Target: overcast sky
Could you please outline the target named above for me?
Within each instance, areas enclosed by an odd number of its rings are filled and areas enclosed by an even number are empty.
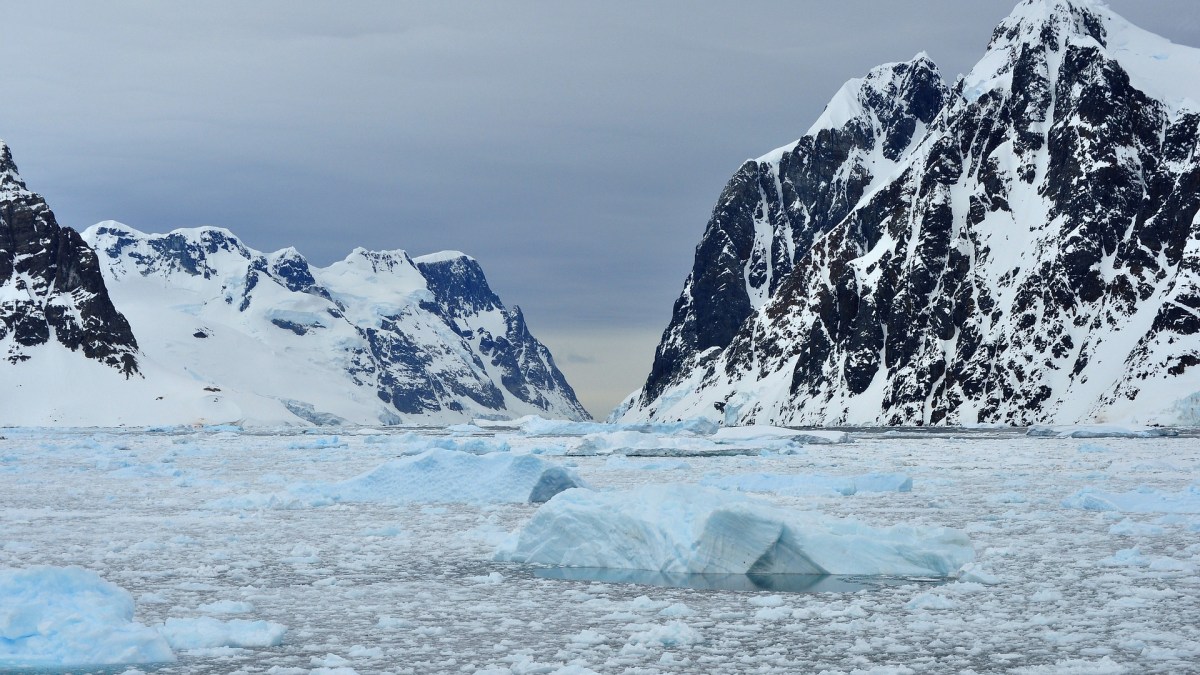
[[[843,82],[876,66],[927,51],[950,81],[980,58],[992,30],[1016,0],[792,0],[714,3],[674,1],[514,2],[349,2],[58,2],[6,3],[0,27],[0,137],[8,142],[28,184],[46,197],[62,224],[80,228],[111,218],[148,232],[203,225],[228,226],[253,248],[269,251],[293,244],[317,266],[343,258],[354,246],[405,249],[415,255],[455,248],[478,258],[504,302],[522,306],[534,334],[547,342],[586,406],[600,416],[643,382],[717,195],[738,164],[791,141],[807,129]],[[1200,46],[1200,4],[1195,0],[1111,0],[1110,5],[1135,23],[1181,43]]]

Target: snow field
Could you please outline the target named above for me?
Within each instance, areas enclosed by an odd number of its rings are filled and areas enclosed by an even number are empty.
[[[526,565],[490,562],[497,547],[538,511],[534,504],[340,502],[289,509],[207,507],[214,500],[277,492],[299,484],[342,484],[436,441],[508,447],[512,453],[566,454],[582,436],[527,436],[518,431],[346,430],[310,434],[171,429],[150,433],[131,431],[0,429],[0,568],[77,565],[124,589],[135,599],[134,622],[151,628],[187,620],[199,640],[205,625],[258,622],[287,627],[281,639],[212,647],[175,647],[177,659],[158,673],[459,673],[930,672],[1189,672],[1200,657],[1200,513],[1082,510],[1061,504],[1077,492],[1179,495],[1200,481],[1200,438],[1092,439],[1031,438],[1005,431],[883,433],[854,431],[854,444],[793,446],[790,454],[664,458],[566,456],[554,458],[600,492],[757,474],[854,477],[878,472],[912,478],[911,492],[799,495],[760,492],[753,497],[782,508],[859,521],[874,526],[952,527],[968,533],[977,561],[953,584],[915,583],[852,593],[791,594],[714,591],[537,578]]]

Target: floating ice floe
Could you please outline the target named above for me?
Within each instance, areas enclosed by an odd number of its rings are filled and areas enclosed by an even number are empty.
[[[48,668],[172,662],[176,657],[165,639],[155,630],[133,621],[134,603],[132,596],[122,588],[104,580],[93,572],[78,567],[34,567],[25,569],[0,570],[0,668]]]
[[[1026,436],[1046,438],[1076,438],[1083,439],[1106,438],[1144,438],[1173,437],[1178,436],[1178,432],[1173,429],[1161,427],[1127,426],[1115,425],[1067,425],[1063,426],[1037,425],[1029,428]]]
[[[648,432],[611,425],[602,425],[610,428],[601,432],[586,434],[568,454],[577,455],[612,455],[670,457],[757,455],[764,454],[789,454],[795,452],[804,445],[846,443],[852,440],[845,432],[803,431],[764,426],[722,428],[707,436],[697,437]]]
[[[839,444],[852,442],[852,438],[848,433],[840,431],[810,429],[806,430],[801,430],[761,425],[754,426],[724,427],[714,434],[715,439],[722,442],[734,442],[761,441],[773,439],[785,439],[806,444]]]
[[[286,626],[276,623],[260,620],[248,620],[238,619],[223,621],[209,617],[198,618],[169,618],[157,628],[159,632],[173,648],[183,650],[228,647],[238,648],[271,647],[280,645],[287,630]]]
[[[1200,513],[1200,486],[1193,485],[1180,492],[1170,492],[1146,487],[1130,492],[1120,493],[1104,492],[1088,488],[1081,490],[1062,501],[1062,507],[1092,511],[1106,511],[1126,513]]]
[[[536,456],[499,453],[481,455],[433,448],[419,455],[392,460],[356,477],[337,483],[298,484],[278,493],[249,495],[216,500],[207,504],[211,508],[263,508],[278,509],[301,508],[347,502],[396,504],[415,503],[542,503],[564,490],[585,485],[572,470],[548,462]]]
[[[545,419],[535,415],[531,415],[514,420],[501,421],[475,420],[473,424],[484,429],[499,431],[504,430],[518,431],[527,436],[583,436],[589,434],[629,431],[646,434],[697,436],[708,436],[717,432],[720,427],[709,419],[700,418],[673,423],[639,423],[621,424]]]
[[[496,560],[576,567],[653,570],[671,573],[708,574],[823,574],[951,576],[975,558],[970,541],[962,531],[939,527],[896,526],[878,529],[855,521],[830,518],[814,513],[785,510],[762,501],[716,489],[685,485],[647,486],[628,491],[604,492],[568,489],[538,509],[529,522],[497,549]]]
[[[912,479],[904,474],[892,473],[875,473],[856,476],[835,476],[792,474],[758,473],[719,477],[708,477],[702,480],[702,485],[745,492],[772,493],[789,496],[834,495],[850,496],[860,492],[912,492]]]

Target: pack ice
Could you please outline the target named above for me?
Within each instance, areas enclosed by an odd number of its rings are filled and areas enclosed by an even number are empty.
[[[73,666],[173,662],[176,658],[169,645],[156,630],[133,621],[134,603],[130,593],[83,568],[42,566],[25,569],[0,569],[0,668],[52,668]]]
[[[600,492],[577,489],[565,491],[540,507],[530,521],[497,549],[496,560],[576,567],[649,570],[670,573],[740,574],[824,574],[953,576],[975,556],[966,534],[949,528],[900,525],[880,529],[851,520],[840,520],[813,513],[787,510],[735,493],[688,485],[642,486],[628,491]]]
[[[912,492],[912,479],[907,475],[895,473],[874,473],[855,476],[835,476],[792,474],[757,473],[734,476],[709,476],[702,481],[704,485],[747,492],[759,492],[798,496],[815,495],[836,495],[849,496],[862,492]]]

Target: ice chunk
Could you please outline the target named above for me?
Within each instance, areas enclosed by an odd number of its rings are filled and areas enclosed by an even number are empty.
[[[878,473],[844,477],[816,475],[759,473],[704,479],[702,483],[708,486],[747,492],[765,492],[794,496],[819,495],[853,495],[859,492],[912,492],[912,478],[902,474],[888,474]]]
[[[261,620],[255,621],[238,619],[223,621],[208,617],[190,619],[178,618],[170,618],[157,629],[174,649],[199,649],[223,647],[234,647],[239,648],[279,646],[288,628],[280,624]]]
[[[281,493],[225,498],[207,503],[210,508],[233,509],[256,508],[290,509],[345,503],[379,503],[390,504],[413,503],[542,503],[565,489],[585,486],[584,482],[571,470],[548,462],[536,456],[495,453],[483,455],[434,448],[417,455],[389,461],[363,474],[339,483],[317,483],[296,485]]]
[[[638,431],[622,430],[614,430],[601,433],[591,433],[584,436],[577,446],[568,453],[574,455],[609,455],[673,456],[698,454],[714,451],[719,445],[707,439],[655,434]]]
[[[497,550],[496,559],[576,567],[653,570],[671,573],[740,574],[837,574],[950,576],[975,557],[965,533],[947,528],[898,525],[880,529],[849,520],[839,520],[812,513],[786,510],[745,496],[697,486],[646,486],[629,491],[603,493],[576,489],[565,491],[540,508],[526,525]]]
[[[1116,425],[1071,425],[1059,426],[1039,425],[1028,428],[1027,436],[1046,438],[1076,438],[1083,439],[1106,438],[1142,438],[1171,437],[1178,436],[1178,432],[1173,429],[1160,427],[1126,426]]]
[[[1200,513],[1200,486],[1194,485],[1180,492],[1169,492],[1147,487],[1130,492],[1120,493],[1102,492],[1087,487],[1062,501],[1062,507],[1093,511],[1109,511],[1125,513]]]
[[[913,610],[950,610],[957,609],[960,605],[958,601],[936,593],[922,593],[911,600],[905,605],[906,609]]]
[[[244,602],[224,600],[214,602],[201,605],[197,608],[199,612],[214,614],[240,614],[253,612],[254,608],[252,604]]]
[[[756,426],[726,427],[716,432],[714,436],[716,440],[724,442],[781,439],[786,439],[807,444],[840,444],[853,442],[851,436],[846,432],[826,430],[801,430],[761,425]]]
[[[853,477],[857,492],[897,492],[906,493],[912,491],[913,485],[911,477],[898,473],[872,473]]]
[[[531,455],[515,455],[504,453],[481,455],[438,449],[434,449],[417,456],[393,460],[355,478],[328,486],[328,491],[337,501],[398,503],[403,502],[536,503],[546,501],[565,489],[582,486],[583,482],[574,472]]]
[[[651,434],[701,436],[708,436],[717,432],[719,427],[716,423],[704,418],[699,418],[672,423],[637,423],[621,424],[544,419],[536,415],[530,415],[514,420],[508,421],[474,420],[473,424],[484,429],[516,429],[528,436],[581,436],[589,434],[628,431]]]
[[[176,659],[167,642],[154,630],[133,621],[134,601],[129,593],[92,572],[78,567],[34,567],[25,569],[0,569],[0,667],[37,668],[53,668],[71,666],[171,662]]]
[[[631,459],[621,455],[609,456],[604,465],[606,469],[615,470],[665,471],[691,470],[691,465],[685,461],[668,459],[658,460]]]
[[[771,427],[746,427],[734,429],[723,429],[710,436],[700,437],[625,429],[612,425],[607,431],[586,434],[568,454],[587,455],[600,455],[655,456],[660,457],[757,455],[767,453],[791,453],[805,443],[822,443],[845,442],[836,439],[849,437],[840,432],[799,432]]]
[[[628,640],[629,644],[659,647],[670,647],[685,646],[695,644],[702,640],[701,634],[694,628],[681,621],[672,621],[665,624],[652,626],[647,630],[633,633]]]

